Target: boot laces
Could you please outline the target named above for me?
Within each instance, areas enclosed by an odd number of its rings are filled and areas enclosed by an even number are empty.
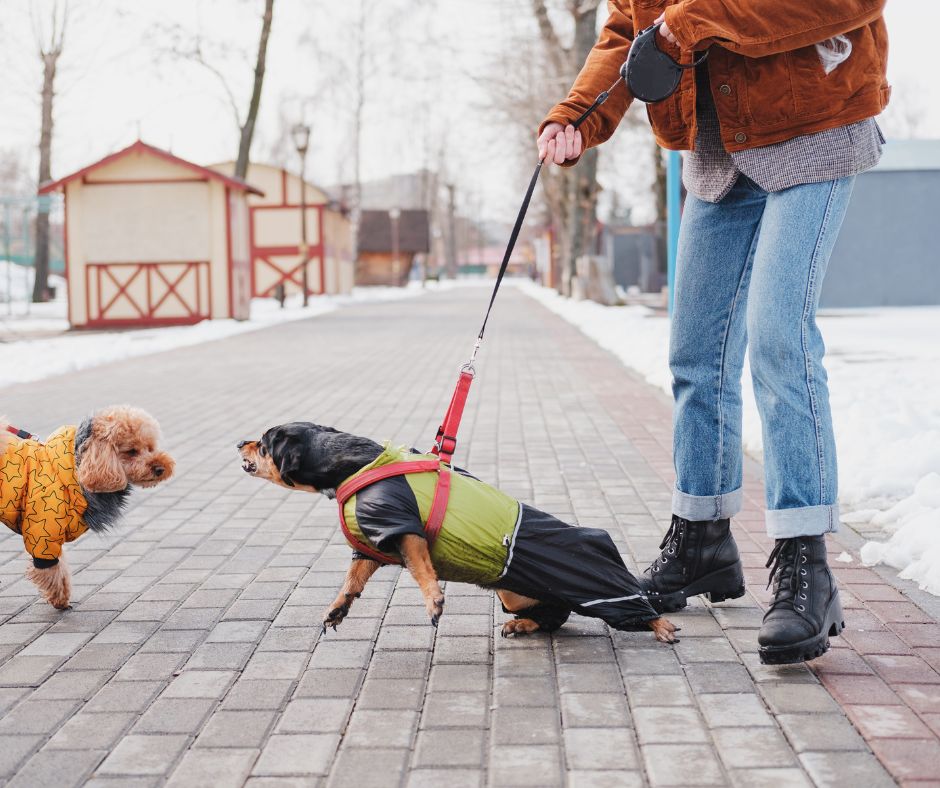
[[[668,564],[670,559],[680,554],[685,542],[687,532],[686,521],[680,518],[673,518],[671,523],[659,546],[661,552],[650,567],[650,571],[659,572],[664,565]]]
[[[774,582],[774,598],[770,605],[771,609],[784,605],[794,608],[800,612],[805,612],[806,590],[808,586],[806,564],[808,560],[806,554],[806,545],[797,538],[778,540],[770,554],[766,566],[770,571],[767,588]]]

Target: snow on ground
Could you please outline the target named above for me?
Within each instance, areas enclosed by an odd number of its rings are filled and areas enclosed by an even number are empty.
[[[301,307],[299,295],[288,299],[283,310],[274,299],[253,299],[251,306],[251,318],[246,321],[224,320],[207,320],[192,326],[187,326],[103,332],[68,332],[46,337],[8,340],[16,335],[33,336],[38,329],[65,332],[68,327],[65,301],[30,305],[30,316],[25,315],[26,305],[17,302],[14,317],[7,317],[6,304],[0,304],[0,336],[8,339],[0,344],[3,363],[0,372],[0,387],[40,379],[131,357],[144,355],[219,339],[285,322],[322,315],[347,305],[414,297],[428,291],[447,287],[447,283],[428,283],[428,288],[422,288],[420,282],[412,282],[406,288],[388,287],[355,288],[351,295],[311,297],[308,308]]]
[[[844,522],[869,528],[879,527],[890,538],[887,543],[869,542],[860,554],[865,564],[888,563],[932,593],[940,595],[940,363],[940,307],[823,310],[818,320],[826,340],[831,403],[839,455],[840,499]],[[579,328],[654,385],[669,393],[671,380],[668,365],[668,320],[643,306],[605,307],[590,301],[573,302],[548,289],[526,284],[521,289]],[[759,458],[763,441],[748,370],[744,374],[744,445],[749,453]]]

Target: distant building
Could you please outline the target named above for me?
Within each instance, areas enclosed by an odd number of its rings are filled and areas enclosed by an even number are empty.
[[[250,163],[246,180],[264,190],[264,195],[250,195],[248,199],[249,211],[252,295],[259,297],[273,296],[278,285],[284,285],[286,294],[302,292],[303,264],[301,252],[300,177],[282,168],[263,164]],[[307,285],[309,294],[333,294],[350,292],[354,283],[351,225],[346,213],[320,188],[307,182],[304,196],[307,234]],[[228,174],[234,172],[235,161],[212,165],[212,169]]]
[[[139,141],[70,175],[41,186],[39,193],[64,192],[66,278],[68,282],[68,315],[72,326],[93,328],[192,324],[207,318],[248,318],[251,297],[249,245],[248,196],[263,193],[242,181],[185,160]]]
[[[940,304],[940,158],[940,140],[910,140],[887,143],[879,166],[857,177],[852,198],[828,270],[821,294],[821,307],[858,307],[932,305]]]
[[[661,242],[655,226],[609,226],[604,227],[604,236],[603,240],[607,256],[611,258],[613,265],[614,282],[625,289],[636,286],[642,292],[652,293],[660,291],[667,281],[660,262],[660,250]]]
[[[422,210],[383,211],[379,210],[366,210],[361,213],[358,244],[359,256],[356,271],[356,283],[362,285],[403,285],[408,281],[413,264],[419,255],[427,255],[430,250],[430,228],[428,211]]]

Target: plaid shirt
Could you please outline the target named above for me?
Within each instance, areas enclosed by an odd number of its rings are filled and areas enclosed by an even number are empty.
[[[874,118],[762,147],[729,153],[723,147],[718,116],[705,68],[696,68],[698,129],[694,151],[686,153],[683,171],[683,184],[690,193],[708,202],[718,202],[729,192],[741,173],[767,192],[779,191],[801,184],[822,182],[858,174],[878,164],[884,139]]]

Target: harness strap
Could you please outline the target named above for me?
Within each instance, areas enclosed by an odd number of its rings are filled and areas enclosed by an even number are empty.
[[[434,445],[430,452],[440,457],[441,461],[450,466],[453,454],[456,448],[456,439],[464,409],[474,375],[471,369],[464,369],[460,373],[457,385],[441,425],[438,430]]]
[[[348,499],[364,488],[379,481],[395,476],[426,472],[438,472],[438,478],[431,507],[425,528],[426,538],[431,548],[442,526],[446,512],[450,489],[450,470],[442,466],[440,460],[416,460],[397,462],[371,469],[340,486],[335,496],[338,503],[341,528],[346,539],[355,549],[382,564],[401,564],[400,560],[392,559],[362,542],[353,535],[346,523],[344,509]]]
[[[24,440],[38,440],[39,437],[25,430],[20,429],[11,425],[7,425],[5,430],[13,434],[17,437]]]

